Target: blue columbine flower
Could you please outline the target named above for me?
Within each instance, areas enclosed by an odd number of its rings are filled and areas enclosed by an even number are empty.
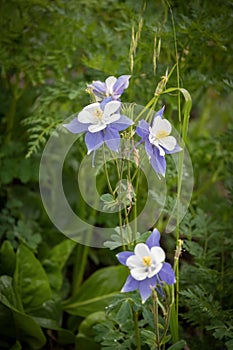
[[[123,75],[118,78],[117,78],[113,76],[109,76],[105,81],[106,82],[97,81],[93,81],[92,84],[89,84],[87,89],[94,93],[95,96],[97,101],[101,101],[105,100],[108,102],[112,100],[119,100],[121,95],[126,88],[128,87],[129,83],[130,75]]]
[[[124,130],[133,124],[132,120],[125,116],[120,114],[121,101],[111,101],[107,103],[93,103],[83,108],[83,110],[79,113],[77,117],[73,119],[70,123],[64,125],[64,127],[73,133],[77,133],[86,132],[85,138],[85,142],[88,150],[88,154],[96,150],[104,143],[113,151],[118,151],[120,143],[120,138],[119,131]]]
[[[163,119],[162,117],[164,110],[164,106],[160,111],[155,114],[153,122],[151,127],[144,119],[140,121],[136,129],[136,133],[141,137],[141,142],[145,142],[145,149],[148,156],[151,164],[155,171],[165,177],[166,165],[165,154],[170,154],[178,152],[181,150],[176,141],[175,137],[170,136],[171,130],[172,129],[171,124],[167,119]]]
[[[160,246],[160,232],[155,228],[152,233],[148,238],[145,244],[144,243],[140,243],[135,246],[134,252],[126,251],[116,255],[120,263],[129,267],[130,273],[121,291],[124,292],[128,292],[136,290],[139,290],[143,303],[148,299],[152,292],[152,288],[157,289],[161,294],[161,288],[164,283],[171,285],[175,283],[175,274],[170,264],[165,262],[165,252]]]

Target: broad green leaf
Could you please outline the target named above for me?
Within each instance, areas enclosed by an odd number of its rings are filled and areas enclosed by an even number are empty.
[[[28,345],[30,349],[39,349],[43,347],[46,342],[46,339],[41,329],[33,319],[31,316],[25,314],[22,310],[18,310],[18,299],[14,290],[12,286],[12,278],[8,276],[1,276],[0,281],[0,302],[4,305],[11,311],[12,315],[12,322],[11,326],[12,336],[16,338],[17,340],[22,341]]]
[[[53,248],[50,253],[48,258],[46,258],[43,262],[43,266],[49,279],[51,288],[54,292],[59,293],[63,282],[62,270],[67,260],[73,249],[77,243],[69,239],[65,239],[67,240],[64,240]]]
[[[186,344],[187,343],[183,340],[181,340],[177,342],[168,348],[168,350],[183,350]]]
[[[11,244],[9,241],[5,240],[2,245],[0,251],[0,275],[8,275],[12,276],[14,272],[15,268],[16,260],[15,253]]]
[[[16,255],[16,268],[13,279],[13,283],[16,290],[18,291],[24,307],[25,312],[29,312],[39,307],[47,300],[51,299],[51,291],[49,283],[48,278],[40,262],[34,255],[30,249],[25,246],[26,245],[21,244],[18,249]]]
[[[115,296],[121,289],[127,277],[128,273],[127,269],[123,266],[113,266],[109,267],[103,268],[96,272],[83,283],[77,294],[65,302],[64,303],[64,309],[71,314],[77,315],[85,317],[94,312],[103,311],[105,307],[109,304],[113,296]]]
[[[70,239],[65,239],[60,243],[58,244],[51,250],[49,259],[59,264],[60,269],[62,269],[64,266],[67,260],[73,249],[77,244],[77,243]]]

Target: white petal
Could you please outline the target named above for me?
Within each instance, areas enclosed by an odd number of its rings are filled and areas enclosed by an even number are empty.
[[[148,273],[148,277],[150,278],[157,274],[161,269],[163,265],[163,263],[158,263],[160,264],[157,264],[155,268],[150,269]]]
[[[144,280],[148,275],[148,271],[146,267],[142,267],[138,268],[132,268],[130,272],[133,278],[140,281],[140,280]]]
[[[159,247],[155,246],[157,247],[152,247],[151,249],[151,253],[153,257],[153,263],[154,261],[156,265],[157,265],[165,261],[165,254],[164,250],[160,247]]]
[[[88,112],[89,111],[82,110],[78,115],[77,119],[78,119],[79,122],[84,123],[91,123],[91,124],[95,122],[95,120],[94,115]]]
[[[87,105],[87,106],[82,109],[86,111],[87,111],[92,114],[97,110],[100,109],[100,103],[96,102],[97,103],[93,103],[89,105]]]
[[[110,115],[114,113],[120,108],[121,104],[121,102],[119,101],[112,101],[108,103],[107,102],[104,108],[104,116],[106,116]]]
[[[103,119],[106,124],[110,124],[120,119],[121,115],[120,117],[120,114],[113,114],[113,115],[105,117]]]
[[[95,124],[88,126],[88,131],[91,131],[89,132],[94,133],[102,130],[106,128],[106,124],[100,123],[102,124]]]
[[[140,244],[137,244],[134,251],[135,255],[142,259],[142,258],[146,256],[150,256],[150,251],[147,245],[143,243],[138,243]]]
[[[131,269],[132,268],[139,267],[143,267],[143,265],[142,261],[139,257],[135,255],[131,255],[126,261],[126,265]]]
[[[169,136],[159,139],[159,144],[163,147],[169,151],[171,151],[175,148],[176,144],[176,139],[172,136]]]
[[[152,128],[152,133],[155,134],[159,131],[164,131],[168,134],[170,134],[172,127],[171,128],[171,124],[167,119],[163,119],[159,116],[154,119],[154,120]]]
[[[113,76],[109,76],[111,77],[108,77],[105,81],[107,88],[107,92],[110,94],[114,93],[113,92],[113,87],[115,83],[117,80],[118,79]]]
[[[160,156],[165,156],[165,152],[164,149],[157,144],[156,145],[156,146],[159,150]],[[157,140],[157,142],[158,142],[158,141]],[[155,143],[154,142],[154,144],[155,144]]]

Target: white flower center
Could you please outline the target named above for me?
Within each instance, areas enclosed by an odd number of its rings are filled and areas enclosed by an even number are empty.
[[[140,243],[135,246],[134,255],[132,255],[127,259],[126,264],[129,268],[131,274],[133,278],[140,281],[154,276],[160,271],[163,265],[165,258],[165,254],[162,248],[157,246],[150,248],[144,243]]]

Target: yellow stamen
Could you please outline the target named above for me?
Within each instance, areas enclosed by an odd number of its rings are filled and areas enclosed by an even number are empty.
[[[168,132],[164,130],[161,130],[157,132],[155,136],[157,138],[155,139],[160,139],[168,136],[170,134]]]
[[[103,112],[99,109],[96,109],[94,113],[94,116],[99,120],[101,120],[103,116]]]
[[[143,258],[143,262],[144,266],[149,266],[147,267],[151,266],[152,262],[152,260],[150,256],[144,256]]]

